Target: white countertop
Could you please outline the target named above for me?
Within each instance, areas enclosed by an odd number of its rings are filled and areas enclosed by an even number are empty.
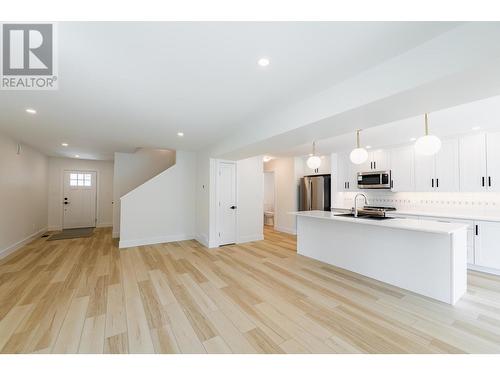
[[[426,211],[399,209],[391,213],[398,214],[407,215],[422,216],[439,217],[457,219],[472,220],[476,220],[491,221],[500,222],[500,213],[497,214],[489,212],[483,212],[479,211],[475,212],[459,212],[435,210],[435,211]]]
[[[460,230],[466,230],[467,228],[466,224],[456,223],[447,223],[432,221],[412,219],[402,219],[396,218],[385,220],[378,220],[340,216],[336,215],[332,212],[326,211],[301,211],[299,212],[292,212],[291,214],[302,217],[306,217],[320,219],[338,221],[349,222],[355,224],[360,224],[407,230],[443,234],[451,234]]]

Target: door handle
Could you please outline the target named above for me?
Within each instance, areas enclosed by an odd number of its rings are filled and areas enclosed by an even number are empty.
[[[66,205],[70,203],[67,201],[62,202]]]
[[[436,182],[436,188],[440,187],[439,186],[439,180],[437,177]]]
[[[431,184],[432,188],[434,188],[434,180],[433,178]]]
[[[374,169],[376,169],[376,161],[373,162],[374,166]]]
[[[485,184],[485,177],[482,177],[482,185],[484,188]]]
[[[491,187],[491,176],[489,176],[488,179],[488,186]]]
[[[234,205],[229,207],[231,208],[229,209],[233,209],[233,210],[237,208],[238,207]]]
[[[478,225],[475,225],[475,231],[476,237],[479,233]]]

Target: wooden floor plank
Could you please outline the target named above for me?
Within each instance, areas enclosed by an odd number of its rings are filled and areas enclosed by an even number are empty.
[[[0,352],[13,353],[500,353],[500,276],[469,271],[468,292],[454,307],[297,254],[295,237],[265,227],[265,240],[210,249],[193,240],[118,250],[109,228],[97,228],[91,237],[47,242],[45,238],[39,238],[0,261]]]

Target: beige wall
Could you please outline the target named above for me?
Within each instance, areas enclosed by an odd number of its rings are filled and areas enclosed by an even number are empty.
[[[5,256],[18,248],[33,236],[45,231],[47,227],[47,177],[48,161],[46,156],[26,145],[22,145],[20,154],[17,154],[17,142],[9,137],[0,134],[0,257]]]
[[[81,159],[49,157],[48,179],[49,183],[48,196],[48,225],[50,230],[60,230],[62,227],[63,175],[64,171],[74,170],[97,171],[97,226],[112,226],[113,198],[113,161],[107,161],[79,160]]]

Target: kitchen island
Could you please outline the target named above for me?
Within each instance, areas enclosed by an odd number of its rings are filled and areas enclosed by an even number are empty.
[[[318,260],[428,297],[453,305],[463,296],[467,287],[467,226],[460,223],[444,223],[432,221],[394,218],[389,220],[378,220],[367,218],[348,217],[324,211],[302,211],[293,213],[297,218],[297,248],[298,254]]]

